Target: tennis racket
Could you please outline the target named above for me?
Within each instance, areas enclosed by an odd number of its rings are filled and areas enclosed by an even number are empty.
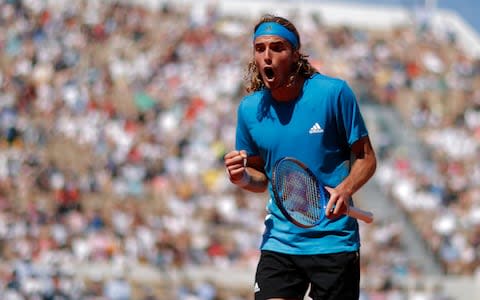
[[[328,202],[329,196],[328,192],[322,184],[321,185],[313,172],[302,162],[292,157],[285,157],[276,162],[272,174],[272,188],[277,205],[288,220],[298,226],[305,228],[309,228],[318,225],[325,216],[325,210]],[[346,215],[363,221],[370,224],[373,220],[373,214],[350,205],[347,209]]]

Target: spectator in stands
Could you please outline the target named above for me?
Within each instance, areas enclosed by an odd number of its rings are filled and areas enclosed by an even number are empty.
[[[102,265],[124,254],[132,265],[140,263],[158,270],[163,276],[159,283],[186,266],[253,267],[257,261],[258,231],[263,219],[264,195],[260,194],[257,201],[228,185],[221,162],[225,149],[233,147],[235,101],[241,93],[240,84],[245,45],[249,45],[250,35],[243,30],[251,20],[243,17],[224,18],[213,9],[205,10],[198,4],[195,8],[172,1],[157,9],[148,9],[127,1],[26,1],[0,1],[0,252],[2,256],[0,285],[0,299],[28,299],[21,286],[32,285],[27,270],[33,269],[48,278],[55,258],[63,265],[77,266],[73,278],[62,276],[61,282],[73,281],[84,293],[100,299],[105,281]],[[353,28],[330,28],[316,17],[302,16],[303,48],[308,49],[312,64],[324,73],[347,78],[361,101],[390,105],[417,128],[419,135],[432,152],[427,165],[415,163],[407,152],[418,148],[397,147],[395,140],[379,126],[368,128],[382,148],[382,160],[376,179],[397,200],[450,274],[480,275],[479,241],[480,223],[479,187],[480,167],[478,162],[480,94],[478,59],[463,54],[448,38],[428,30],[407,26],[383,33]],[[377,295],[387,295],[391,285],[378,283],[393,278],[399,285],[416,273],[400,241],[403,232],[397,224],[379,223],[362,228],[362,284]],[[230,299],[226,294],[249,299],[246,292],[224,291],[217,285],[219,298]],[[101,277],[89,278],[83,266],[88,266]],[[406,298],[409,287],[400,290]],[[163,299],[166,293],[153,290]],[[15,280],[9,276],[17,270]]]

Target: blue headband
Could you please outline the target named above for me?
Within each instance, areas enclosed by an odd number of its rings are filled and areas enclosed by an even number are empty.
[[[267,22],[260,24],[254,34],[254,40],[258,37],[268,35],[273,35],[281,37],[290,42],[295,49],[297,49],[299,45],[299,43],[298,39],[294,33],[282,25],[278,23],[274,22]]]

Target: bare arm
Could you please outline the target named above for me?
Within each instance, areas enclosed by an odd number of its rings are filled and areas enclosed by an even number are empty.
[[[345,213],[351,196],[361,188],[373,175],[376,169],[376,156],[368,136],[362,138],[353,144],[351,150],[355,158],[351,167],[350,173],[339,185],[334,188],[326,187],[330,194],[330,199],[327,205],[326,212],[327,217],[331,218],[335,218]],[[333,212],[330,211],[335,204],[335,208]]]
[[[261,193],[267,189],[268,183],[268,179],[263,169],[264,161],[258,156],[251,156],[247,158],[246,152],[242,150],[243,151],[232,150],[224,156],[224,162],[227,173],[231,182],[242,188],[252,192]]]

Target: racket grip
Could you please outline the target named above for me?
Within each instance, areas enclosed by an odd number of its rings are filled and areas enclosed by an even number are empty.
[[[360,209],[353,206],[350,206],[346,214],[351,217],[364,221],[366,223],[372,223],[373,221],[373,213],[371,212]]]

